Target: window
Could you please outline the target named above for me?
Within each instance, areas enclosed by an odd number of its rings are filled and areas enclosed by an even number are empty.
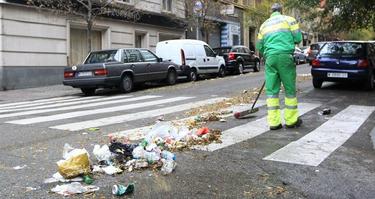
[[[128,63],[128,57],[125,51],[126,50],[122,50],[122,62],[124,63]]]
[[[215,54],[211,48],[205,45],[204,47],[206,54],[207,57],[215,57]]]
[[[251,53],[250,49],[246,48],[244,48],[245,52],[246,53],[251,54]]]
[[[128,55],[128,62],[130,63],[139,62],[143,62],[142,57],[139,51],[134,49],[128,49],[130,50],[126,50],[126,51]]]
[[[162,6],[164,11],[166,11],[171,12],[172,10],[172,0],[162,0]]]
[[[85,62],[85,64],[103,63],[110,62],[114,62],[119,61],[119,54],[117,50],[107,50],[109,51],[105,51],[91,52],[89,56]]]
[[[359,43],[343,42],[336,43],[332,42],[334,43],[328,43],[321,48],[320,55],[322,56],[326,56],[345,57],[361,57],[365,56],[365,48],[364,44]]]
[[[157,62],[157,58],[154,54],[147,50],[140,50],[141,53],[143,57],[143,60],[146,62]]]
[[[146,33],[142,32],[136,32],[135,35],[135,48],[145,48],[147,47],[146,38]]]

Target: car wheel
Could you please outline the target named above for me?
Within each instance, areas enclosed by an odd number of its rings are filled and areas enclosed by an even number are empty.
[[[167,78],[167,84],[172,85],[174,85],[176,83],[177,79],[177,75],[175,70],[171,69],[168,71]]]
[[[260,70],[260,63],[261,62],[257,61],[256,60],[254,68],[254,72],[259,72]]]
[[[366,82],[366,85],[365,86],[366,90],[373,90],[374,88],[374,76],[372,73]]]
[[[314,77],[312,81],[314,88],[321,88],[322,86],[323,81],[322,80],[314,79]]]
[[[220,66],[220,68],[218,74],[219,77],[225,77],[225,67],[224,66]]]
[[[81,90],[86,96],[90,96],[95,95],[95,92],[96,88],[81,88]]]
[[[129,75],[125,75],[122,79],[121,84],[121,88],[122,92],[127,93],[131,92],[133,88],[133,80],[131,76]]]
[[[193,70],[192,68],[189,74],[188,79],[191,81],[197,81],[198,79],[198,75],[196,69],[193,68]]]
[[[244,67],[243,63],[239,63],[238,66],[237,70],[237,74],[243,74],[244,72]]]

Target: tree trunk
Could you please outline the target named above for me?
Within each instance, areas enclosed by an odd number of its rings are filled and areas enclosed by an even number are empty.
[[[88,20],[87,23],[87,46],[88,52],[91,52],[92,50],[92,40],[91,42],[92,38],[91,36],[92,34],[92,30],[93,22],[92,20]]]
[[[86,22],[87,20],[87,41],[88,51],[91,52],[92,50],[92,41],[91,43],[92,37],[91,38],[92,32],[93,23],[92,12],[92,4],[91,0],[88,0],[88,4],[87,15]]]

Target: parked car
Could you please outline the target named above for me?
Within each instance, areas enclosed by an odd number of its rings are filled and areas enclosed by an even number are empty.
[[[216,53],[217,54],[224,57],[226,69],[227,71],[234,72],[240,74],[245,73],[243,72],[247,69],[253,69],[255,73],[256,71],[257,73],[260,69],[260,58],[252,51],[247,47],[238,45],[239,46],[232,46],[215,48],[213,49]]]
[[[213,51],[209,45],[202,41],[185,39],[178,40],[170,40],[164,41],[157,43],[156,50],[156,54],[160,57],[166,60],[169,60],[178,65],[181,71],[180,76],[187,76],[189,80],[194,81],[198,80],[198,76],[202,74],[214,74],[224,78],[225,74],[225,62],[223,57],[219,56]]]
[[[315,88],[321,88],[323,82],[326,81],[336,82],[349,81],[357,81],[363,83],[366,88],[370,90],[374,88],[375,62],[375,44],[370,42],[352,41],[340,41],[338,42],[329,42],[324,45],[316,57],[312,62],[311,72],[313,79],[312,81]]]
[[[310,64],[311,65],[312,60],[315,59],[316,56],[321,48],[326,42],[316,42],[318,43],[311,44],[309,48],[308,53],[307,60]]]
[[[295,47],[294,55],[293,55],[295,63],[298,65],[301,63],[306,63],[306,57],[303,51],[304,50],[299,49],[301,48]]]
[[[83,64],[67,68],[65,68],[63,84],[69,86],[76,88],[80,88],[85,95],[94,95],[97,88],[107,88],[118,87],[125,93],[132,91],[134,84],[139,83],[164,80],[171,85],[176,83],[177,75],[180,71],[179,67],[175,64],[169,61],[164,61],[149,50],[145,49],[128,48],[124,49],[119,49],[95,51],[90,53]]]

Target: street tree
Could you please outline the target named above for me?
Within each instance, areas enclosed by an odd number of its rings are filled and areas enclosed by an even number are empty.
[[[322,30],[327,32],[338,31],[347,31],[361,29],[370,29],[375,30],[375,1],[353,0],[320,0],[320,4],[317,0],[287,0],[287,6],[297,9],[305,14],[306,18],[313,21],[317,22],[316,27]]]
[[[216,0],[185,0],[186,15],[186,19],[188,23],[191,27],[194,26],[197,28],[200,33],[202,33],[205,42],[208,42],[209,34],[212,30],[214,30],[216,26],[220,24],[219,20],[224,18],[224,14],[222,12],[223,5],[220,1]]]
[[[119,17],[126,20],[133,20],[135,21],[139,19],[141,14],[139,10],[136,9],[132,6],[123,3],[119,3],[114,0],[27,0],[27,4],[34,6],[41,9],[49,9],[53,11],[58,13],[67,15],[71,17],[78,17],[82,19],[86,22],[87,45],[89,53],[92,49],[92,42],[91,44],[92,36],[92,31],[95,21],[98,16],[109,17]]]

